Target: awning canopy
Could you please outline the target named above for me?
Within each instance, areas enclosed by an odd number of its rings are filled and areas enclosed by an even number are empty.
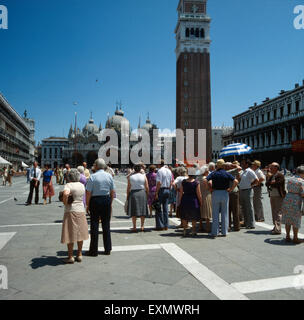
[[[12,165],[12,164],[0,156],[0,165]]]

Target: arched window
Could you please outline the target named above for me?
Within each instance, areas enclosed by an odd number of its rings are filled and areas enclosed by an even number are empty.
[[[201,38],[205,38],[205,32],[203,28],[200,30],[200,36]]]
[[[195,37],[199,38],[199,32],[200,34],[199,28],[196,28],[195,33]]]
[[[194,36],[194,28],[191,28],[191,36]]]
[[[190,32],[189,28],[186,28],[186,37],[189,37],[190,36]]]

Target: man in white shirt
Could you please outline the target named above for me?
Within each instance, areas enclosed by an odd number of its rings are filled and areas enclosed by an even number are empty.
[[[26,204],[27,206],[31,205],[33,196],[33,192],[35,188],[35,204],[38,204],[39,200],[39,188],[41,175],[41,171],[38,167],[38,164],[36,160],[33,165],[33,167],[30,171],[29,177],[30,183],[30,191]]]
[[[160,168],[157,173],[156,182],[157,183],[156,190],[156,200],[158,199],[162,207],[162,211],[158,214],[157,213],[155,217],[156,219],[156,230],[160,231],[163,230],[168,230],[169,225],[168,212],[168,204],[171,186],[174,180],[172,172],[169,169],[164,163],[164,159],[161,162]]]
[[[244,224],[247,229],[255,229],[255,223],[254,218],[252,201],[253,193],[253,186],[257,185],[259,181],[257,176],[254,171],[250,168],[252,164],[250,160],[242,160],[241,164],[243,171],[239,185],[240,193],[240,204],[242,207],[244,218]]]
[[[255,173],[257,176],[259,181],[257,185],[253,187],[253,203],[255,219],[258,222],[263,222],[265,221],[264,217],[264,213],[262,201],[262,189],[263,183],[266,179],[265,175],[264,174],[260,168],[261,166],[261,162],[257,160],[255,160],[252,164],[252,169]]]

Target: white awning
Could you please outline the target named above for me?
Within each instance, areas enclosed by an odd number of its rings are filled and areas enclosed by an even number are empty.
[[[22,163],[22,167],[25,168],[30,167],[28,165],[23,162]]]
[[[0,156],[0,165],[12,165],[12,164]]]

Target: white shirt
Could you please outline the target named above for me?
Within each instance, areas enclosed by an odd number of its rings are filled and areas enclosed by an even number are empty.
[[[254,171],[250,168],[247,168],[243,173],[241,176],[241,180],[239,186],[240,190],[243,190],[252,188],[251,184],[252,184],[253,181],[258,180],[258,178]]]
[[[258,169],[256,170],[255,171],[256,176],[257,174],[258,179],[264,179],[265,181],[266,178],[263,172],[261,171],[263,170]]]
[[[179,190],[183,181],[184,180],[188,178],[188,176],[180,176],[176,178],[174,182],[177,188],[177,190]],[[177,191],[176,202],[176,204],[177,208],[180,204],[181,198],[180,200],[180,195],[179,191]]]
[[[29,176],[30,181],[32,181],[33,177],[34,179],[35,168],[33,168],[35,167],[31,168]],[[36,179],[39,181],[41,177],[41,171],[37,166],[36,171]]]
[[[159,181],[161,184],[161,188],[170,188],[173,181],[173,177],[171,172],[168,168],[168,167],[165,166],[158,170],[156,180],[157,184]]]
[[[146,177],[141,173],[137,173],[132,175],[131,174],[130,178],[131,190],[141,190],[145,189],[145,187]]]

